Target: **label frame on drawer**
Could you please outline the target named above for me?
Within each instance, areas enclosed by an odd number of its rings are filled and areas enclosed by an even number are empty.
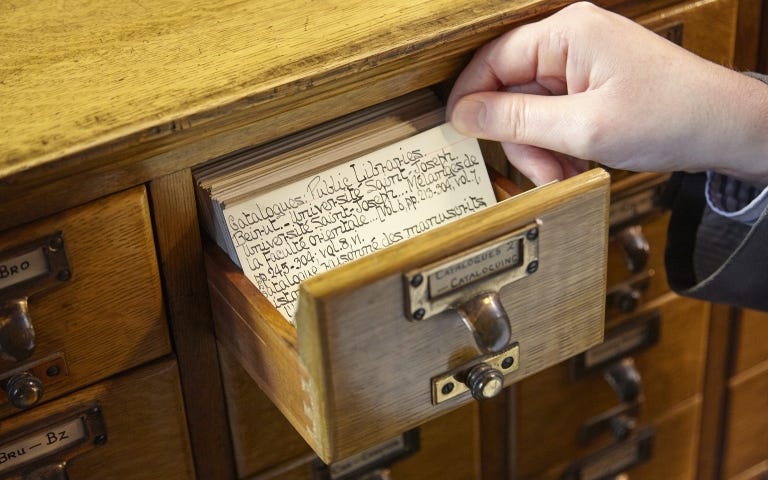
[[[10,433],[7,439],[0,437],[0,459],[5,459],[0,465],[0,475],[9,480],[20,480],[38,469],[53,468],[81,454],[107,443],[107,432],[101,408],[97,403],[45,419],[27,428]],[[5,464],[5,462],[20,458],[19,452],[32,456],[15,464]],[[70,437],[71,431],[66,429],[71,427],[78,430],[80,436],[75,438]],[[43,447],[50,451],[38,450],[39,454],[32,449]]]
[[[622,323],[606,331],[603,343],[597,345],[574,357],[569,362],[572,381],[577,381],[593,375],[602,373],[605,368],[624,358],[645,350],[654,346],[659,342],[661,334],[661,311],[653,310]]]
[[[609,480],[629,469],[647,461],[652,458],[655,435],[655,429],[651,427],[645,427],[625,440],[614,443],[598,451],[571,464],[561,476],[561,480]],[[608,464],[617,459],[626,463],[613,465]],[[626,453],[631,453],[633,457],[628,457]],[[595,469],[593,474],[590,468]],[[629,448],[633,451],[628,452]]]
[[[409,319],[419,321],[430,318],[455,304],[481,292],[498,291],[503,287],[534,273],[538,269],[539,259],[539,240],[541,221],[538,220],[500,238],[485,243],[426,266],[412,270],[404,275],[404,285],[406,292],[406,314]]]
[[[317,459],[313,466],[313,480],[353,480],[376,470],[388,468],[393,464],[417,453],[420,449],[420,428],[414,428],[389,440],[382,442],[348,458],[328,465]]]
[[[60,230],[51,234],[0,253],[0,265],[6,266],[8,262],[14,261],[27,262],[28,267],[16,266],[10,268],[22,268],[19,272],[10,271],[7,278],[0,275],[0,303],[9,300],[28,297],[57,284],[71,279],[72,273],[67,254],[63,234]],[[36,268],[30,271],[31,275],[22,277],[19,281],[13,282],[12,274],[23,274],[27,268]],[[29,259],[35,255],[35,262],[44,262],[46,265],[32,266]]]

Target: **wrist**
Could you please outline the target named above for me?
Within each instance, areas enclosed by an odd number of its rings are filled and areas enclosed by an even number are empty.
[[[734,81],[726,82],[727,86],[722,98],[726,102],[732,101],[723,120],[729,124],[725,132],[725,138],[720,139],[723,150],[721,159],[714,158],[712,162],[720,162],[710,167],[714,171],[756,184],[764,185],[768,184],[768,84],[764,83],[768,78],[755,76],[755,74],[742,74],[731,71]]]

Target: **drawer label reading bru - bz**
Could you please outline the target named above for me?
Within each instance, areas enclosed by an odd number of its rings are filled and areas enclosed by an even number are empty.
[[[35,433],[19,440],[0,446],[0,473],[8,471],[20,465],[29,463],[39,458],[53,454],[83,441],[87,435],[83,421],[80,417],[63,424],[57,425],[49,429]]]
[[[65,469],[66,462],[79,455],[107,443],[107,435],[100,406],[90,406],[82,409],[43,420],[42,425],[38,423],[26,426],[15,432],[0,436],[0,475],[4,478],[18,479],[25,478],[49,478],[41,473],[51,466],[58,465]]]

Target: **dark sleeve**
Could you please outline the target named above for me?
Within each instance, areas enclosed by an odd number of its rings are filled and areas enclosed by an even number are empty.
[[[665,254],[668,279],[671,287],[680,294],[715,302],[768,311],[768,219],[768,212],[764,211],[755,223],[751,226],[727,219],[711,211],[707,206],[704,194],[705,174],[675,174],[670,182],[667,199],[672,208],[672,213],[668,233],[667,249]]]
[[[721,216],[708,207],[705,196],[706,175],[675,173],[670,181],[665,198],[665,203],[672,208],[665,259],[668,279],[671,287],[680,294],[715,302],[768,311],[768,208],[764,209],[754,224],[748,225]],[[749,73],[749,75],[768,83],[768,76]]]

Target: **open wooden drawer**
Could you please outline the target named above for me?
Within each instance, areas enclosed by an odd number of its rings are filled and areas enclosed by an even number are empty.
[[[583,351],[603,340],[609,180],[606,172],[596,169],[570,179],[525,192],[481,211],[306,280],[301,286],[295,328],[289,324],[230,260],[212,243],[206,247],[206,263],[217,335],[325,463],[342,459],[476,399],[494,394],[503,382],[505,386]]]

